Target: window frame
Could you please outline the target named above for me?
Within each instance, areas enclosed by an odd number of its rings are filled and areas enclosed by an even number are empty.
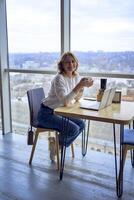
[[[1,88],[0,92],[1,100],[2,120],[2,133],[4,134],[10,132],[12,132],[12,127],[11,106],[11,101],[10,88],[9,73],[17,72],[19,73],[23,73],[44,74],[55,74],[56,72],[57,71],[48,70],[50,71],[42,70],[37,70],[19,69],[15,69],[9,68],[8,55],[8,39],[7,26],[6,5],[6,0],[0,0],[0,20],[1,18],[0,25],[0,61],[1,59],[0,66],[0,82]],[[66,51],[70,51],[71,35],[71,0],[60,0],[60,4],[61,8],[60,10],[61,28],[61,53],[65,52]],[[90,73],[86,72],[88,73],[79,73],[82,75],[97,77],[115,78],[119,78],[134,79],[134,74],[130,74],[112,73],[93,73],[95,72]]]

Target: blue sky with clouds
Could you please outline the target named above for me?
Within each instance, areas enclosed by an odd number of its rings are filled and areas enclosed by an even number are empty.
[[[33,52],[56,51],[60,51],[60,9],[59,0],[44,0],[40,1],[34,0],[7,0],[7,17],[8,27],[9,47],[9,51],[12,52]]]
[[[72,18],[71,19],[72,26],[71,27],[71,46],[72,50],[87,51],[93,50],[94,51],[100,50],[107,51],[119,51],[134,50],[134,14],[133,10],[134,6],[134,0],[72,0],[71,7],[72,8],[71,13]],[[9,48],[11,52],[29,52],[60,51],[60,0],[44,0],[40,1],[34,0],[7,0],[8,21],[9,41]]]
[[[115,51],[134,50],[134,46],[133,42],[134,38],[134,14],[133,10],[134,6],[134,0],[82,0],[84,1],[78,0],[73,0],[72,3],[72,49],[79,49],[79,45],[77,41],[81,41],[81,48],[84,50],[94,50]]]

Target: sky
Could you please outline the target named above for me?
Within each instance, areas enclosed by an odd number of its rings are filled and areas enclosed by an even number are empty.
[[[134,14],[133,10],[134,6],[134,0],[72,0],[71,5],[71,50],[80,51],[96,51],[100,50],[105,51],[134,51]],[[34,0],[7,0],[7,14],[9,45],[9,52],[49,52],[60,51],[60,0],[44,0],[40,1]]]

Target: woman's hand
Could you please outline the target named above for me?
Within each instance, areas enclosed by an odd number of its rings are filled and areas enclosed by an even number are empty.
[[[82,78],[79,83],[81,86],[82,87],[91,87],[93,84],[93,79],[91,78]]]
[[[83,87],[91,87],[93,85],[93,81],[92,78],[82,78],[80,81],[73,90],[76,94],[83,89],[85,88]]]

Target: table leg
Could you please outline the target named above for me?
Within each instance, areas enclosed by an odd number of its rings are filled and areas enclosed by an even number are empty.
[[[129,151],[131,152],[131,164],[133,168],[134,166],[134,150]]]
[[[123,157],[123,150],[122,143],[124,132],[124,125],[120,125],[120,148],[119,163],[119,171],[118,173],[117,158],[116,145],[116,141],[115,128],[115,124],[113,124],[114,141],[114,146],[115,162],[115,167],[116,183],[116,192],[118,197],[121,197],[123,193],[123,166],[124,162]]]
[[[64,133],[63,144],[61,146],[61,153],[60,168],[60,172],[59,177],[61,181],[63,177],[64,167],[65,160],[66,148],[67,134],[67,133],[69,122],[69,118],[63,117],[62,118],[62,129]]]
[[[63,176],[64,169],[65,157],[66,151],[66,147],[62,145],[61,148],[61,155],[60,168],[60,180],[62,180]]]
[[[88,144],[89,133],[90,121],[88,120],[87,130],[85,127],[85,129],[82,133],[82,155],[85,156],[87,152],[87,148]]]

